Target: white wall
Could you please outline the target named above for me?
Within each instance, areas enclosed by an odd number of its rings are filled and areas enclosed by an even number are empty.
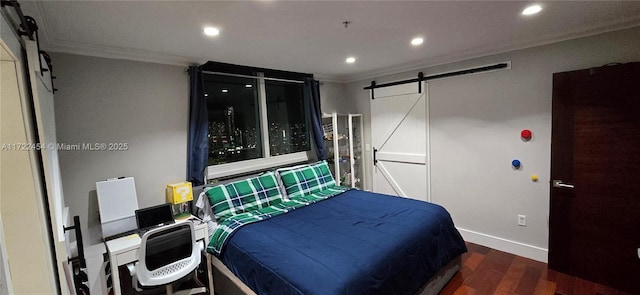
[[[431,149],[431,200],[446,207],[452,215],[455,223],[467,240],[520,255],[543,261],[547,259],[551,125],[552,73],[601,66],[608,63],[640,61],[640,27],[547,45],[392,75],[348,83],[345,90],[359,112],[365,113],[365,141],[370,144],[369,92],[361,89],[375,79],[378,84],[390,81],[413,78],[422,70],[425,75],[507,61],[511,61],[512,68],[508,70],[437,80],[429,82]],[[531,129],[534,137],[530,142],[523,142],[519,137],[522,129]],[[527,214],[527,227],[518,227],[517,214]],[[514,158],[523,162],[522,170],[513,170],[510,163]],[[371,179],[371,154],[367,152],[367,176]],[[539,175],[539,182],[530,181],[531,174]]]
[[[335,82],[321,81],[320,87],[321,107],[321,111],[325,113],[331,113],[335,112],[345,114],[351,113],[355,113],[357,109],[353,103],[353,100],[346,95],[344,83]]]
[[[53,53],[52,57],[55,79],[55,87],[59,89],[55,95],[55,106],[58,143],[128,143],[128,151],[59,151],[64,194],[72,216],[79,215],[85,233],[87,224],[99,224],[94,183],[111,177],[130,176],[135,178],[139,206],[143,207],[165,203],[165,185],[186,179],[188,116],[188,75],[183,67],[121,60]],[[94,241],[100,237],[89,236]]]

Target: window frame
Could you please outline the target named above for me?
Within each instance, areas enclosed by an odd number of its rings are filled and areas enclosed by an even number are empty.
[[[270,80],[304,84],[304,78],[311,75],[248,67],[223,64],[229,71],[208,71],[203,68],[203,74],[218,75],[256,79],[258,88],[259,118],[261,133],[263,156],[259,158],[214,165],[208,165],[205,174],[205,182],[214,179],[226,178],[238,175],[246,174],[276,167],[288,165],[303,162],[307,162],[314,158],[314,147],[311,142],[312,140],[308,110],[306,110],[307,122],[307,128],[309,144],[309,150],[282,155],[272,156],[270,148],[269,129],[267,109],[266,80]],[[247,68],[252,70],[251,75],[247,72]],[[240,71],[234,73],[234,69]],[[219,65],[221,63],[213,63]]]

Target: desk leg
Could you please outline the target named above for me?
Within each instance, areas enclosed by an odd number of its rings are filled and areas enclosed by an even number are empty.
[[[121,295],[121,285],[119,274],[119,265],[118,265],[116,257],[110,255],[111,274],[113,295]]]
[[[210,253],[206,253],[206,259],[208,275],[209,285],[209,293],[210,295],[214,295],[215,293],[213,277],[212,270],[211,254]]]

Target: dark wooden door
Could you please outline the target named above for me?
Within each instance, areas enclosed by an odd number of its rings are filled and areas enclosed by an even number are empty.
[[[640,92],[640,63],[630,63],[554,74],[553,79],[551,183],[549,254],[549,267],[573,275],[635,294],[640,294]]]

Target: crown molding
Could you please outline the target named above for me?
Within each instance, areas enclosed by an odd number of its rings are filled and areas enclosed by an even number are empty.
[[[345,83],[345,81],[344,76],[338,75],[318,74],[314,74],[314,79],[315,79],[321,82],[338,83]]]
[[[632,28],[640,26],[640,17],[634,17],[625,19],[615,20],[610,22],[552,36],[539,41],[517,44],[512,44],[504,46],[492,46],[451,54],[443,55],[432,58],[427,62],[423,61],[405,64],[383,69],[369,71],[357,74],[342,77],[343,83],[347,83],[378,78],[385,76],[423,69],[436,66],[458,62],[508,52],[542,46],[585,37]]]
[[[41,24],[37,27],[43,34],[38,33],[38,37],[41,42],[46,45],[50,44],[50,36],[52,36],[51,25],[50,27],[51,22],[47,16],[42,1],[36,1],[32,3],[36,4],[35,5],[35,17],[36,21],[40,20]]]
[[[73,42],[53,39],[50,43],[46,45],[45,50],[54,52],[81,55],[115,59],[120,59],[161,64],[183,66],[188,66],[194,64],[202,64],[207,60],[199,60],[195,58],[150,51],[99,45]]]
[[[187,66],[192,64],[197,63],[197,59],[182,56],[150,51],[99,45],[82,43],[57,39],[52,29],[52,23],[48,17],[42,1],[33,1],[33,16],[39,23],[38,27],[40,31],[38,35],[41,49],[46,51],[79,55],[128,60],[154,63],[183,66]]]
[[[538,41],[500,46],[491,46],[458,52],[453,54],[447,54],[431,58],[427,61],[420,61],[374,70],[353,74],[340,75],[322,74],[315,74],[316,79],[324,82],[347,83],[377,78],[385,76],[423,69],[436,66],[502,53],[545,45],[640,26],[640,17],[631,17],[623,19],[618,19],[584,28],[555,35]],[[100,45],[80,43],[71,41],[56,39],[52,30],[42,1],[35,1],[35,18],[42,21],[39,27],[43,32],[39,35],[42,49],[53,52],[118,59],[173,65],[184,66],[195,64],[202,64],[208,60],[204,58],[196,58],[151,51]]]

